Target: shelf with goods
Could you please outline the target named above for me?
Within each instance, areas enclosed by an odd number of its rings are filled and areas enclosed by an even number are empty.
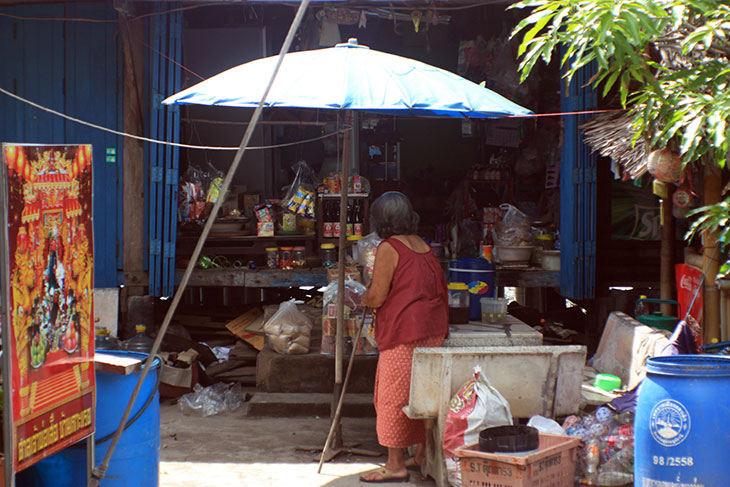
[[[340,194],[332,193],[319,193],[317,200],[317,235],[319,244],[328,243],[333,243],[336,247],[339,243],[339,237],[334,237],[334,224],[339,222]],[[356,235],[355,226],[358,222],[362,227],[360,233],[363,237],[369,233],[369,193],[348,193],[348,209],[359,208],[357,212],[359,222],[352,221],[353,229],[353,235]],[[324,231],[326,223],[332,223],[333,227],[333,237],[324,236],[329,232]]]

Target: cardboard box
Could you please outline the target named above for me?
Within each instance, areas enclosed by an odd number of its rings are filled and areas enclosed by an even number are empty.
[[[478,444],[457,449],[455,453],[459,460],[463,487],[573,487],[580,439],[575,437],[546,434],[540,433],[540,445],[536,451],[526,454],[486,453],[478,450]]]
[[[225,326],[232,333],[245,341],[251,345],[257,350],[262,350],[264,345],[264,336],[247,330],[246,328],[264,315],[260,308],[252,308],[252,309],[234,319]]]
[[[274,237],[274,222],[260,221],[257,224],[257,237]]]

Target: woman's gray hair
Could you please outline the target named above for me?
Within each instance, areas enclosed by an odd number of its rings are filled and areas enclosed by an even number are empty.
[[[381,238],[385,239],[395,235],[411,235],[417,233],[420,217],[413,209],[408,197],[402,193],[394,191],[385,193],[376,199],[371,206],[370,211],[371,227]]]

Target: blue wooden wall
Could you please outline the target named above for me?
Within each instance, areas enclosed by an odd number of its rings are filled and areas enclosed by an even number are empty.
[[[179,147],[146,143],[145,147],[146,183],[146,239],[149,243],[147,266],[149,274],[149,296],[172,296],[174,287],[175,253],[177,227]],[[147,50],[149,110],[147,118],[147,136],[153,139],[174,142],[180,142],[180,106],[161,105],[162,100],[181,90],[182,34],[182,11],[151,16],[148,25],[148,44],[152,48]],[[180,3],[164,3],[154,7],[159,11],[180,8]]]
[[[560,235],[561,257],[561,296],[575,300],[591,299],[595,297],[596,195],[596,157],[584,142],[579,125],[591,115],[569,115],[563,117],[564,129],[564,137],[561,155],[560,180]],[[588,81],[595,72],[595,64],[590,64],[579,70],[566,91],[565,83],[561,81],[561,112],[577,112],[596,109],[596,94],[588,85]]]
[[[22,17],[91,18],[110,22],[69,22],[46,20],[23,20],[0,15],[0,55],[5,65],[0,71],[0,86],[22,97],[71,116],[119,131],[122,127],[121,70],[121,52],[116,20],[118,16],[109,2],[0,7],[0,12]],[[121,137],[63,119],[0,94],[0,142],[69,144],[88,143],[93,145],[95,287],[115,287],[122,283],[122,202]],[[107,150],[116,154],[107,161]]]

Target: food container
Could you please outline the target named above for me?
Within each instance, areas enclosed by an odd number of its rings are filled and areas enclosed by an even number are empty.
[[[336,254],[335,245],[331,243],[326,243],[321,245],[321,256],[322,266],[326,268],[332,267],[337,262],[337,258]]]
[[[621,379],[617,376],[610,374],[600,373],[595,376],[594,382],[594,386],[608,392],[621,388]]]
[[[282,230],[285,232],[292,233],[297,231],[297,215],[289,212],[285,212],[282,217]]]
[[[507,315],[507,309],[508,301],[504,298],[494,298],[485,297],[480,298],[481,310],[481,319],[482,323],[491,324],[499,324],[505,322]]]
[[[460,282],[453,282],[448,284],[449,323],[454,324],[464,324],[469,322],[469,313],[470,299],[467,284]]]
[[[503,264],[520,265],[525,265],[529,264],[534,246],[496,246],[494,250],[496,254],[496,259]]]
[[[297,268],[301,268],[305,267],[306,261],[306,254],[305,247],[299,246],[293,248],[293,267]]]
[[[560,250],[542,250],[541,255],[542,269],[550,271],[560,271]]]
[[[278,247],[270,247],[266,249],[266,266],[270,269],[274,269],[278,268],[279,264],[279,251]]]
[[[284,270],[289,270],[293,268],[293,247],[281,247],[280,257],[279,262],[279,267]]]

